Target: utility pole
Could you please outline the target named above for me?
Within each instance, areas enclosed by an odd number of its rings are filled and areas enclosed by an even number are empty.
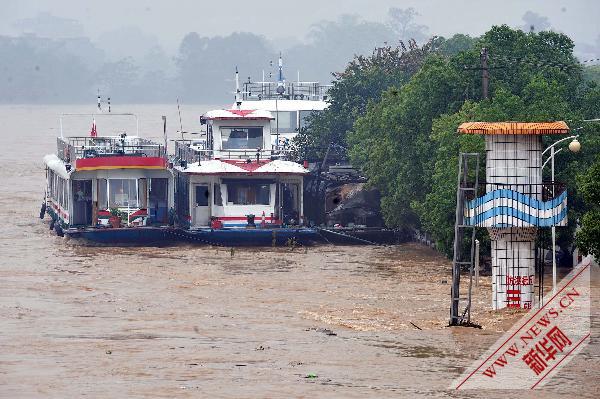
[[[489,74],[488,65],[488,51],[485,47],[481,49],[480,57],[481,61],[482,77],[482,93],[483,99],[487,99],[488,97]]]

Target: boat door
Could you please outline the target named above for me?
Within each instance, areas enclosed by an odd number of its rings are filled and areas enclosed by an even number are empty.
[[[202,227],[209,226],[210,222],[210,200],[209,184],[196,184],[193,191],[194,193],[194,198],[193,203],[194,209],[193,214],[194,218],[193,220],[194,226],[198,227]]]
[[[73,180],[72,184],[73,194],[73,208],[71,224],[76,225],[86,225],[88,226],[92,224],[92,180]]]
[[[167,224],[169,220],[168,201],[168,178],[151,178],[148,197],[148,209],[150,220],[154,223]],[[141,184],[141,191],[143,196],[145,196],[146,189],[145,188],[145,184]],[[144,179],[140,179],[140,183],[146,180]]]

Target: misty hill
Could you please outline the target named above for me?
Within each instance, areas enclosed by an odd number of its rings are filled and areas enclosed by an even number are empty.
[[[388,44],[394,46],[413,38],[422,44],[431,37],[427,27],[417,23],[418,12],[411,8],[405,9],[391,8],[385,22],[366,21],[356,16],[343,15],[334,21],[324,21],[314,24],[304,38],[272,39],[249,32],[237,32],[223,36],[209,36],[191,32],[184,36],[178,47],[170,53],[163,48],[158,37],[132,26],[126,26],[104,33],[94,40],[83,35],[83,25],[77,21],[42,13],[33,18],[20,20],[14,25],[20,33],[16,36],[0,36],[0,103],[70,103],[93,102],[98,90],[105,96],[110,96],[114,103],[136,103],[174,102],[176,98],[188,103],[229,103],[233,98],[235,66],[239,68],[241,79],[261,80],[264,72],[267,81],[275,78],[278,53],[283,51],[285,79],[296,80],[299,72],[301,80],[328,83],[333,79],[332,73],[342,71],[355,54],[369,54],[376,48]],[[537,24],[546,28],[550,22],[537,14],[529,13],[523,17],[524,29]]]

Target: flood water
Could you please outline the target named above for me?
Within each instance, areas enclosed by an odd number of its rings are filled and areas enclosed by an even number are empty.
[[[593,331],[591,343],[546,386],[535,392],[455,392],[447,390],[448,385],[520,317],[514,313],[489,311],[491,292],[489,278],[483,278],[474,300],[474,321],[484,328],[448,328],[450,263],[430,249],[415,244],[381,247],[337,247],[236,249],[194,246],[148,248],[92,247],[57,237],[38,217],[44,187],[43,155],[54,151],[60,112],[92,112],[94,107],[70,106],[0,106],[2,144],[0,169],[0,398],[146,397],[446,397],[521,397],[595,397],[600,375],[600,347],[598,343],[598,272],[593,271]],[[121,111],[139,113],[141,136],[162,137],[161,115],[167,115],[171,137],[180,128],[176,105],[129,106]],[[207,107],[183,106],[183,130],[195,131],[197,118]],[[92,121],[84,120],[81,135],[87,133]]]

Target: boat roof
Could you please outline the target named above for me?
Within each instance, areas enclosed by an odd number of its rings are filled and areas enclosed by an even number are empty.
[[[231,173],[238,174],[242,173],[246,174],[250,173],[255,174],[295,174],[300,175],[307,174],[308,170],[296,162],[280,160],[265,160],[248,162],[245,160],[215,160],[213,159],[189,164],[185,169],[179,166],[175,168],[182,172],[189,174],[227,174]]]
[[[227,110],[223,109],[217,110],[212,110],[205,113],[202,118],[206,120],[270,120],[275,119],[268,110],[259,110],[255,108],[253,109],[231,109]]]
[[[462,123],[458,128],[458,133],[469,134],[496,135],[501,134],[524,135],[564,134],[569,133],[569,127],[564,121],[544,122],[514,122],[470,122]]]
[[[310,100],[284,100],[247,100],[241,102],[240,108],[244,110],[248,109],[265,110],[273,112],[278,111],[321,111],[327,108],[328,103],[324,101]]]
[[[70,174],[67,170],[64,161],[59,158],[56,154],[49,154],[44,156],[43,160],[46,166],[53,171],[62,178],[67,179],[69,178]]]

